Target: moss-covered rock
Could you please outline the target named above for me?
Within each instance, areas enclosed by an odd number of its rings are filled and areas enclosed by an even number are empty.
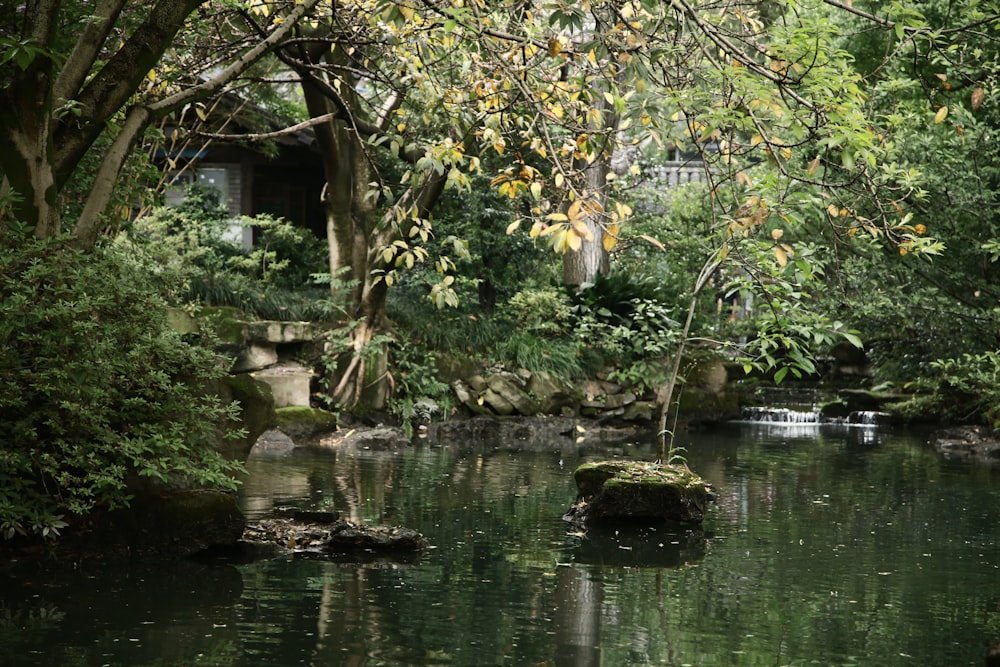
[[[708,503],[715,498],[708,482],[684,466],[632,461],[600,461],[579,466],[573,475],[578,489],[578,498],[565,517],[576,524],[605,519],[637,519],[686,523],[701,523]]]
[[[322,409],[302,406],[290,406],[276,409],[276,422],[279,429],[293,439],[311,437],[321,433],[326,433],[336,430],[338,426],[338,415]]]
[[[219,424],[220,436],[216,441],[215,448],[229,460],[245,461],[254,444],[262,433],[273,427],[276,420],[274,406],[269,387],[247,375],[226,376],[209,388],[210,392],[217,394],[225,404],[236,402],[239,406],[240,423],[235,425],[230,423]],[[235,428],[242,428],[245,436],[238,438],[226,437]]]

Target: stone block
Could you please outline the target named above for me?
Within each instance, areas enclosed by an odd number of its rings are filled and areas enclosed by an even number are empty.
[[[537,372],[532,374],[527,386],[528,391],[537,403],[541,414],[556,414],[564,412],[566,408],[571,408],[574,414],[578,403],[581,399],[581,392],[572,384],[548,372]]]
[[[505,374],[495,373],[487,379],[489,389],[499,395],[513,406],[518,413],[525,416],[532,416],[538,413],[538,405],[519,384],[520,379],[511,374]]]
[[[649,401],[636,401],[625,407],[622,419],[626,421],[647,421],[652,420],[654,416],[655,404]]]
[[[254,378],[267,384],[271,387],[275,407],[279,408],[293,406],[308,407],[310,403],[310,386],[313,373],[310,369],[297,364],[289,364],[270,367],[252,374]]]
[[[488,387],[483,394],[484,402],[487,405],[497,414],[503,416],[508,416],[514,413],[514,406],[502,396]]]
[[[309,322],[258,321],[246,323],[245,336],[248,341],[268,343],[289,343],[313,341],[312,326]]]
[[[621,408],[635,402],[638,398],[631,392],[623,392],[625,393],[610,394],[606,396],[604,403],[605,408],[611,410]]]
[[[267,343],[252,342],[240,350],[231,372],[236,373],[242,373],[261,370],[266,368],[278,362],[278,356],[275,345]]]
[[[490,410],[483,406],[480,402],[478,392],[473,393],[469,386],[460,380],[455,380],[452,384],[457,400],[474,414],[489,414]]]

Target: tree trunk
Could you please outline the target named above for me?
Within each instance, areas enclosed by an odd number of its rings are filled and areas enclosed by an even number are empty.
[[[605,234],[602,219],[606,198],[603,193],[606,185],[606,178],[609,171],[609,158],[601,155],[585,168],[585,188],[601,206],[601,210],[585,215],[585,223],[591,235],[591,240],[584,239],[579,250],[568,250],[563,257],[563,282],[565,286],[578,291],[584,285],[593,283],[598,275],[607,274],[610,269],[609,255],[603,243]]]
[[[584,219],[590,238],[584,238],[579,249],[566,251],[563,260],[563,284],[576,292],[584,285],[593,283],[598,275],[606,275],[610,269],[610,258],[604,244],[605,231],[603,222],[607,203],[607,177],[610,171],[610,144],[591,148],[596,152],[589,164],[583,157],[574,165],[583,172],[583,183],[579,194],[598,206],[584,215]],[[603,81],[596,81],[592,92],[594,109],[601,111],[600,120],[591,119],[590,123],[595,138],[601,136],[609,128],[617,125],[617,121],[602,93],[606,87]]]

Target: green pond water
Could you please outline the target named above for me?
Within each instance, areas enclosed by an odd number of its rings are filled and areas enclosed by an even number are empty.
[[[0,592],[0,665],[246,666],[287,665],[741,665],[899,665],[936,667],[982,665],[988,648],[1000,641],[1000,468],[945,462],[916,434],[843,426],[735,424],[679,438],[691,466],[712,482],[720,495],[699,531],[617,525],[583,537],[560,519],[576,494],[571,472],[580,462],[613,456],[656,458],[652,445],[587,441],[564,436],[533,443],[513,436],[476,443],[424,443],[396,451],[298,449],[290,454],[252,457],[241,500],[250,518],[266,517],[276,506],[339,510],[348,519],[416,527],[434,546],[416,562],[336,562],[291,557],[248,565],[189,563],[154,570],[132,569],[110,577],[30,582]]]

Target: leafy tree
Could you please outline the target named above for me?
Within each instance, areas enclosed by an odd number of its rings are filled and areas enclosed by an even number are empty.
[[[886,163],[899,173],[912,175],[913,190],[903,203],[911,217],[899,230],[905,238],[898,248],[878,242],[831,248],[842,259],[829,267],[830,289],[828,309],[841,309],[866,336],[879,380],[899,382],[938,372],[929,366],[934,359],[950,359],[960,352],[981,354],[1000,346],[996,282],[996,203],[1000,194],[999,154],[994,135],[1000,112],[997,102],[998,48],[990,33],[997,28],[997,3],[951,3],[923,2],[907,4],[905,22],[895,24],[891,55],[873,51],[861,28],[883,20],[868,13],[876,10],[864,5],[857,7],[861,15],[845,21],[844,43],[856,56],[856,66],[870,84],[873,110],[882,120],[889,147]],[[908,254],[907,236],[932,236],[948,249],[930,264]],[[889,260],[890,255],[905,255],[898,261]]]
[[[107,0],[97,3],[64,3],[57,0],[32,0],[21,4],[5,3],[2,8],[0,75],[0,171],[3,193],[13,193],[12,203],[0,223],[0,229],[49,239],[71,230],[79,247],[92,248],[107,227],[116,228],[123,222],[120,212],[110,211],[122,171],[147,128],[166,115],[208,98],[266,54],[319,0],[263,6],[274,17],[265,38],[229,40],[228,31],[203,30],[206,22],[215,17],[222,26],[228,18],[242,22],[237,6],[203,0],[159,0],[151,5],[123,0]],[[87,193],[76,220],[63,220],[64,194],[75,177],[84,181],[73,190]],[[88,165],[92,150],[99,150],[99,158]],[[174,43],[187,45],[183,50],[171,50]],[[215,70],[220,58],[226,67]]]
[[[227,370],[212,350],[186,342],[166,327],[166,308],[148,265],[118,248],[99,248],[90,253],[69,247],[67,239],[23,240],[0,257],[0,343],[5,351],[0,360],[0,381],[3,385],[0,410],[5,416],[0,423],[0,533],[7,538],[32,531],[50,536],[60,527],[97,507],[113,507],[128,503],[136,477],[235,488],[233,476],[242,463],[224,460],[213,445],[219,441],[218,425],[234,417],[235,406],[224,406],[216,397],[203,395],[206,384],[223,376]]]
[[[8,390],[0,405],[4,415],[0,461],[0,522],[5,537],[32,530],[45,534],[95,507],[126,504],[135,476],[232,488],[239,463],[226,461],[210,446],[220,438],[215,428],[232,410],[204,394],[207,382],[226,372],[213,352],[192,346],[166,330],[164,304],[150,269],[105,243],[108,233],[119,230],[145,183],[120,178],[133,170],[134,148],[155,121],[187,105],[197,105],[261,58],[318,0],[270,5],[276,19],[264,39],[236,39],[227,31],[204,31],[205,21],[239,19],[237,5],[196,0],[159,0],[151,4],[112,0],[89,3],[33,0],[0,4],[0,241],[3,269],[0,377]]]

